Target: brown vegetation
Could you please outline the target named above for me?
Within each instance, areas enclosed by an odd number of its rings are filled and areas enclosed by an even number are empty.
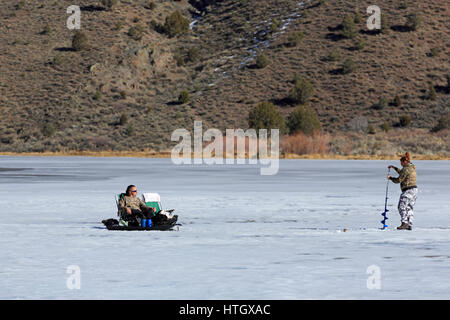
[[[284,154],[294,154],[298,155],[313,154],[322,154],[320,155],[328,154],[328,146],[330,139],[330,135],[318,132],[316,132],[312,135],[306,135],[302,132],[298,132],[294,135],[288,136],[284,136],[280,143],[280,148]]]

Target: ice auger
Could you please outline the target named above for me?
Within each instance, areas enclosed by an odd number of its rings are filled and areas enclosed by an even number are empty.
[[[387,221],[388,219],[386,215],[389,210],[387,208],[388,194],[389,178],[386,185],[386,186],[385,207],[384,212],[381,214],[383,218],[383,220],[381,222],[383,225],[381,229],[382,230],[386,229],[388,227],[386,223],[386,219]],[[388,170],[388,175],[390,172],[390,167]]]

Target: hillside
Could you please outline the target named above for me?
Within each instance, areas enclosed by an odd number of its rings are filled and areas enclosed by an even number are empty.
[[[80,51],[72,50],[72,39],[75,32],[66,28],[67,8],[74,3],[63,0],[36,5],[34,1],[3,0],[0,15],[0,152],[20,152],[82,150],[165,150],[171,147],[170,136],[177,127],[192,130],[194,120],[202,120],[204,128],[248,128],[248,112],[260,102],[270,101],[286,116],[297,106],[288,97],[296,75],[306,79],[314,86],[314,93],[308,103],[316,112],[328,137],[329,149],[335,153],[381,152],[388,147],[390,154],[408,148],[417,153],[450,153],[450,138],[447,130],[431,133],[440,118],[449,114],[450,104],[447,77],[450,73],[449,7],[439,0],[421,1],[408,1],[408,5],[400,5],[398,1],[381,0],[377,2],[387,20],[386,32],[367,31],[366,5],[359,1],[225,0],[136,1],[122,0],[109,11],[98,1],[78,1],[81,11],[81,31],[87,38],[87,48]],[[167,17],[177,10],[189,21],[188,31],[171,36],[163,26]],[[359,14],[362,19],[356,23],[358,31],[354,39],[343,38],[340,26],[346,14]],[[414,12],[420,13],[421,22],[416,31],[405,28],[408,15]],[[261,53],[267,57],[269,64],[262,69],[255,67],[255,57]],[[355,70],[347,74],[342,73],[342,65],[347,58],[355,62]],[[190,96],[188,103],[178,103],[178,97],[184,89]],[[303,39],[292,46],[292,36],[301,32]],[[336,145],[342,140],[359,142],[341,148]],[[399,126],[399,119],[402,115],[411,119],[405,126]],[[385,133],[380,126],[387,123],[392,130]],[[385,106],[379,106],[380,97],[385,99]],[[392,102],[397,95],[401,103]]]

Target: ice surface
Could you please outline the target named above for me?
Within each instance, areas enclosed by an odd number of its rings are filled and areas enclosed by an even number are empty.
[[[281,160],[279,173],[274,176],[261,176],[259,167],[254,165],[204,166],[174,166],[169,159],[61,157],[0,157],[0,244],[1,252],[0,275],[0,299],[413,299],[450,299],[450,199],[449,195],[450,167],[448,161],[416,161],[420,191],[415,210],[414,231],[396,231],[399,221],[396,205],[400,192],[398,185],[390,184],[388,230],[381,231],[381,213],[384,209],[386,166],[398,161]],[[128,184],[136,184],[139,192],[159,192],[164,209],[175,208],[182,226],[178,232],[129,232],[107,231],[99,221],[116,216],[115,194],[123,192]],[[67,289],[67,266],[78,265],[81,271],[81,289]],[[371,264],[380,267],[381,289],[368,289],[366,283],[370,275],[365,272]]]

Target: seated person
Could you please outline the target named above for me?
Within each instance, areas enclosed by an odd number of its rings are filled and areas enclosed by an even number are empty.
[[[119,201],[119,206],[120,216],[126,221],[137,221],[137,218],[142,219],[153,219],[153,214],[157,209],[149,207],[137,196],[137,189],[135,185],[131,185],[127,187],[125,194]]]
[[[127,221],[133,221],[138,222],[142,219],[151,219],[153,224],[161,224],[168,221],[171,217],[167,217],[165,214],[157,213],[155,208],[149,207],[137,196],[137,188],[133,185],[128,186],[124,196],[119,200],[119,209],[121,218]]]

